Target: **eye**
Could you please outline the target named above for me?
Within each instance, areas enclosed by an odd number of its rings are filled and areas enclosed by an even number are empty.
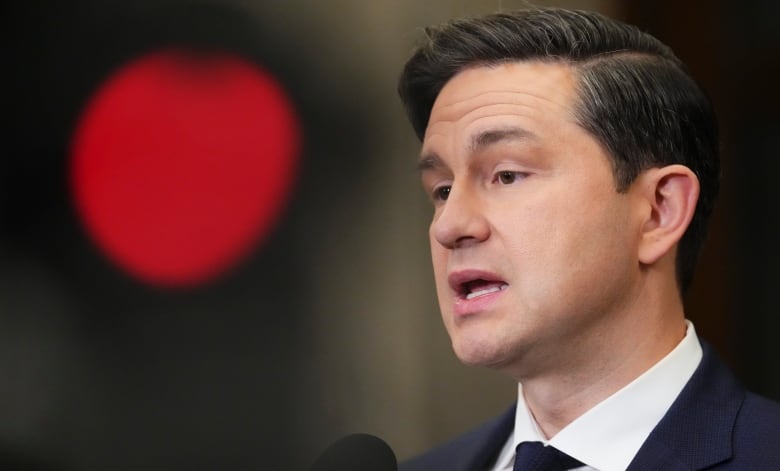
[[[509,185],[514,183],[519,180],[523,179],[527,175],[523,172],[511,171],[500,171],[495,174],[493,178],[493,183],[499,183],[505,185]]]
[[[448,198],[451,191],[451,186],[441,186],[434,189],[432,193],[432,197],[434,201],[446,201]]]

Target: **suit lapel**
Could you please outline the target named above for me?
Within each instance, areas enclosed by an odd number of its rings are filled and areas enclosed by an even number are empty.
[[[647,439],[629,466],[627,471],[673,470],[699,470],[729,459],[732,455],[732,438],[735,421],[745,396],[745,391],[725,366],[717,357],[709,345],[702,342],[704,353],[701,363],[685,387],[664,417]]]
[[[469,432],[422,455],[401,463],[400,470],[405,471],[484,471],[492,465],[506,441],[514,426],[515,406],[512,407],[499,417],[492,420]]]
[[[483,471],[487,469],[494,463],[507,440],[514,427],[516,404],[510,408],[500,417],[478,430],[479,433],[475,436],[472,445],[472,449],[468,450],[463,460],[463,466],[462,471]]]

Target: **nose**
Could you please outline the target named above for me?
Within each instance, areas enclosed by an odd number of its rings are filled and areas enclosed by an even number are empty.
[[[447,249],[455,249],[475,245],[487,239],[490,233],[490,227],[486,217],[486,207],[475,192],[463,187],[457,188],[453,186],[448,198],[434,216],[430,229],[431,239],[436,241]]]

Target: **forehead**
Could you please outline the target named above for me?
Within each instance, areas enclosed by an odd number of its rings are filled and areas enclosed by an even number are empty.
[[[478,66],[466,69],[455,75],[442,89],[433,105],[425,138],[454,125],[474,123],[483,121],[510,120],[528,121],[528,124],[539,124],[555,119],[569,119],[572,115],[572,106],[576,98],[576,79],[572,67],[562,62],[518,61],[486,66]]]

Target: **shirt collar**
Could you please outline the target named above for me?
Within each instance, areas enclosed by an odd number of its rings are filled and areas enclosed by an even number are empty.
[[[621,471],[626,469],[648,436],[665,414],[693,374],[702,357],[702,351],[693,324],[687,320],[686,336],[669,354],[633,381],[576,419],[560,431],[551,440],[546,440],[524,401],[521,383],[518,387],[518,404],[516,410],[515,429],[499,458],[501,463],[508,458],[513,459],[513,451],[519,443],[526,441],[539,441],[550,445],[595,469],[602,471]]]

